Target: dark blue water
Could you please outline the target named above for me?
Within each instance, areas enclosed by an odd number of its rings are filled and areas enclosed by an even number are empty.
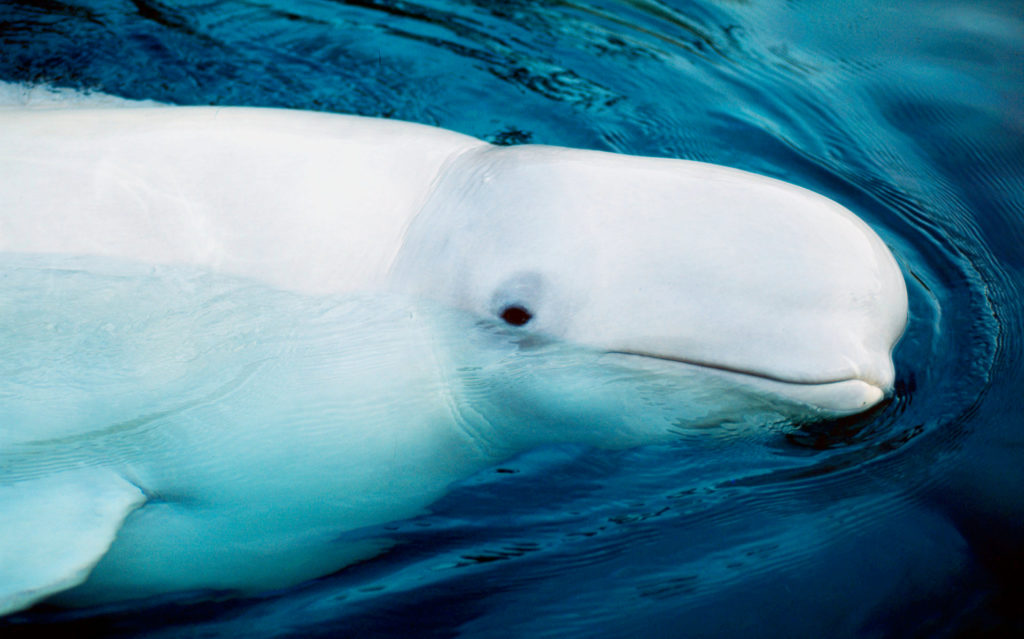
[[[293,107],[404,119],[442,126],[502,144],[532,142],[710,161],[778,177],[826,194],[863,216],[891,246],[908,279],[911,323],[896,353],[897,394],[889,404],[864,417],[755,436],[718,436],[705,442],[613,452],[566,446],[535,451],[465,482],[419,519],[386,527],[398,546],[377,559],[303,586],[247,600],[176,599],[136,609],[110,608],[68,612],[42,606],[0,621],[1,635],[206,636],[460,636],[657,637],[702,636],[967,636],[1024,632],[1024,73],[1024,24],[1018,2],[664,1],[647,0],[458,2],[229,0],[217,2],[5,0],[0,6],[0,78],[178,103]]]

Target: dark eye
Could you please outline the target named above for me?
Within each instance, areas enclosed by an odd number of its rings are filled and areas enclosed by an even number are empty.
[[[520,306],[513,305],[505,308],[502,312],[500,316],[505,322],[511,325],[518,326],[524,325],[530,321],[533,315],[527,310]]]

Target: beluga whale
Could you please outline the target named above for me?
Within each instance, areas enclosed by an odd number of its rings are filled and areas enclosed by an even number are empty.
[[[459,481],[533,447],[564,441],[611,448],[672,441],[689,428],[712,434],[722,424],[750,427],[855,414],[874,406],[893,391],[892,350],[907,322],[907,292],[897,261],[878,235],[847,208],[809,190],[751,173],[706,163],[534,145],[500,147],[431,126],[353,116],[272,109],[160,106],[143,108],[0,108],[0,615],[44,601],[77,606],[196,591],[252,593],[301,583],[380,553],[382,541],[345,538],[344,533],[416,516]]]

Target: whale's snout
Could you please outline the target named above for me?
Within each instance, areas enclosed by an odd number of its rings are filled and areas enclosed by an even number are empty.
[[[648,249],[633,247],[634,257],[620,256],[622,267],[606,271],[626,275],[635,261],[647,280],[631,290],[624,279],[608,286],[625,290],[635,318],[613,322],[593,320],[581,329],[600,336],[596,339],[618,351],[644,353],[679,360],[749,378],[753,385],[830,414],[848,414],[865,410],[892,394],[895,376],[892,352],[907,322],[907,295],[903,276],[890,250],[875,232],[846,208],[810,191],[757,176],[711,166],[703,181],[689,185],[699,201],[726,200],[711,213],[689,212],[670,221],[675,228],[652,233],[643,240]],[[586,317],[610,316],[611,307]]]

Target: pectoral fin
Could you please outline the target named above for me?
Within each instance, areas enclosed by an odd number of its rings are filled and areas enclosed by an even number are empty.
[[[103,468],[81,468],[53,475],[0,484],[0,616],[25,608],[48,596],[82,583],[113,542],[126,517],[146,500],[139,488],[111,470]]]

